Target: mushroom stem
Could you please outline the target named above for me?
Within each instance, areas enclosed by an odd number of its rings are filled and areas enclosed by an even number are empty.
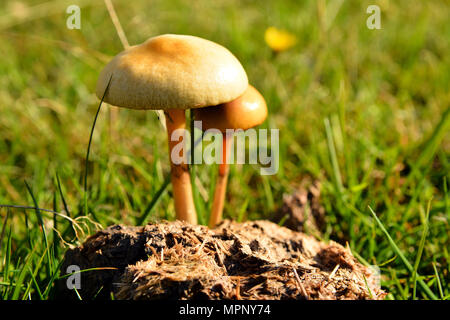
[[[180,164],[175,164],[172,159],[172,152],[175,146],[179,145],[179,141],[172,141],[171,137],[173,132],[178,129],[186,130],[186,125],[185,110],[179,109],[168,109],[166,112],[166,123],[169,145],[169,156],[171,167],[171,181],[173,189],[173,194],[176,214],[176,218],[193,224],[197,224],[197,217],[195,207],[193,200],[192,190],[189,169],[186,159],[186,155],[183,147],[179,155],[184,159]]]
[[[228,137],[227,134],[223,134],[222,149],[222,162],[219,167],[219,174],[216,183],[213,203],[209,223],[209,227],[212,228],[216,226],[222,219],[222,215],[224,206],[227,184],[229,168],[228,160],[228,156],[230,152],[231,144],[233,140],[233,137]]]

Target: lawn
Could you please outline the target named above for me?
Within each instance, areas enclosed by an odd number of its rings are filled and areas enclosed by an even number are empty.
[[[168,33],[196,35],[222,44],[235,54],[246,70],[250,81],[265,97],[269,111],[268,120],[260,127],[280,129],[280,169],[276,175],[262,176],[257,165],[231,165],[225,217],[239,220],[274,219],[284,197],[305,181],[318,181],[321,185],[321,203],[326,213],[321,238],[348,245],[360,262],[380,267],[382,287],[388,292],[387,299],[450,299],[450,85],[450,3],[446,1],[280,1],[170,0],[134,1],[114,0],[116,11],[130,44],[138,44],[155,35]],[[79,244],[97,229],[118,223],[133,225],[175,217],[170,185],[165,188],[169,169],[166,135],[155,112],[111,108],[105,104],[101,107],[93,134],[88,162],[86,158],[92,125],[100,101],[94,94],[99,71],[123,47],[103,1],[70,0],[66,1],[3,0],[0,8],[0,204],[9,206],[0,208],[0,299],[53,299],[53,282],[60,276],[58,267],[67,248]],[[207,224],[217,166],[199,165],[195,167],[194,193],[200,223]],[[297,38],[296,46],[275,55],[264,41],[264,32],[271,26],[286,30]],[[375,3],[381,8],[381,29],[370,30],[366,25],[367,7]],[[81,7],[81,29],[68,29],[66,7],[75,3]],[[15,207],[11,205],[42,208],[48,211]]]

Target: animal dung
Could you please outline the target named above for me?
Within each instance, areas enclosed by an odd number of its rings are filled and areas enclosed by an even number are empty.
[[[91,271],[81,272],[81,287],[77,293],[84,299],[99,299],[110,298],[111,291],[116,299],[139,300],[162,299],[252,299],[382,299],[386,294],[379,286],[375,272],[357,261],[348,248],[332,241],[326,243],[300,232],[296,232],[268,221],[252,221],[241,223],[226,220],[213,229],[180,221],[155,223],[140,227],[115,225],[98,232],[90,237],[79,247],[67,250],[61,271],[63,275],[69,265],[77,265],[82,269],[99,268]],[[77,299],[76,293],[68,289],[63,278],[57,285],[57,299]]]

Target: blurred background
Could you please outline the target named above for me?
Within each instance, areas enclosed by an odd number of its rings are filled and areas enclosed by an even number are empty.
[[[260,127],[280,129],[280,170],[276,176],[261,176],[257,165],[231,166],[225,217],[239,220],[268,219],[276,220],[285,195],[313,181],[320,185],[320,204],[326,213],[317,237],[347,245],[362,262],[381,266],[383,287],[391,293],[387,298],[406,299],[414,297],[417,278],[401,257],[407,259],[437,298],[449,298],[449,253],[450,107],[449,79],[450,75],[450,1],[336,1],[165,0],[137,1],[113,0],[115,9],[130,45],[138,44],[155,35],[170,33],[194,35],[214,41],[228,48],[242,62],[251,83],[265,96],[269,110],[268,120]],[[64,213],[86,223],[76,239],[70,230],[73,226],[67,220],[49,213],[0,207],[2,253],[20,271],[27,256],[33,261],[46,251],[44,245],[31,254],[31,249],[46,230],[53,255],[36,284],[15,297],[50,298],[51,289],[41,296],[35,286],[46,283],[69,243],[77,244],[96,228],[116,223],[137,224],[147,212],[145,221],[175,218],[170,186],[160,190],[169,171],[166,135],[154,112],[135,111],[102,106],[93,137],[88,165],[88,212],[86,216],[83,190],[86,152],[90,133],[99,101],[93,92],[101,69],[123,46],[104,1],[20,1],[2,0],[0,9],[0,204],[37,206]],[[206,225],[217,168],[213,166],[196,166],[195,194],[201,223]],[[381,29],[368,29],[366,7],[377,4],[381,12]],[[70,14],[65,11],[70,4],[80,6],[81,29],[69,29],[66,24]],[[400,251],[395,249],[371,214],[368,205],[376,213]],[[428,291],[418,287],[417,298],[432,298]],[[4,298],[13,288],[0,284]],[[22,281],[33,281],[27,273]]]

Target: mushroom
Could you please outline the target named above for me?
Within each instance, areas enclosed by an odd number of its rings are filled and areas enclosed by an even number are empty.
[[[99,98],[104,95],[104,101],[112,105],[133,109],[141,109],[164,110],[166,117],[166,124],[169,143],[169,155],[171,167],[171,179],[177,219],[186,221],[193,224],[197,224],[197,217],[193,200],[191,184],[186,156],[183,147],[177,156],[182,158],[181,163],[173,163],[172,152],[178,141],[172,141],[174,131],[180,129],[186,130],[185,115],[185,109],[201,108],[228,102],[242,95],[248,86],[248,80],[244,69],[235,56],[227,49],[220,45],[208,40],[192,36],[167,34],[151,38],[139,45],[133,46],[114,57],[104,68],[100,74],[97,84],[96,93]],[[107,92],[105,93],[109,80],[110,82]]]
[[[202,129],[206,130],[211,129],[217,129],[221,131],[222,135],[222,161],[219,167],[219,172],[216,184],[209,224],[211,228],[221,221],[225,198],[229,167],[229,161],[228,157],[233,140],[233,136],[226,134],[227,129],[231,129],[235,130],[239,129],[246,130],[263,123],[267,116],[267,106],[263,97],[253,86],[249,85],[243,95],[232,101],[216,106],[198,109],[194,109],[194,113],[196,121],[201,121]]]

